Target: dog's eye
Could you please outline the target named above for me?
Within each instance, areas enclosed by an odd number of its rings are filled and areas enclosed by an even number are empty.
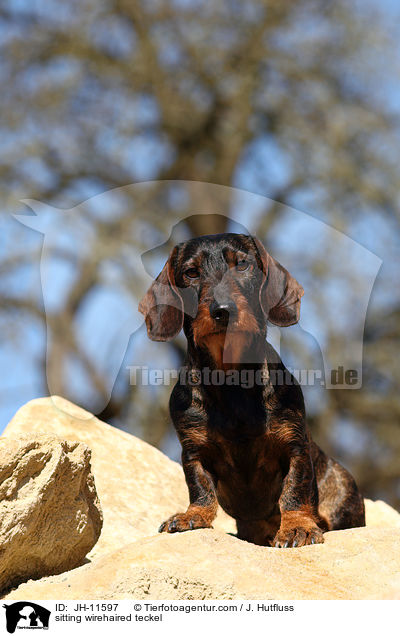
[[[184,273],[188,278],[194,279],[199,277],[199,273],[197,269],[193,267],[186,270]]]
[[[244,271],[248,270],[250,266],[250,262],[244,259],[237,262],[236,269],[239,271]]]

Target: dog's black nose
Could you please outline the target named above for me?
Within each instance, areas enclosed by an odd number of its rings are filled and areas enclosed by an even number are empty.
[[[210,314],[213,319],[218,323],[224,326],[228,324],[229,320],[235,320],[237,316],[237,308],[234,302],[231,301],[220,303],[214,300],[210,306]]]

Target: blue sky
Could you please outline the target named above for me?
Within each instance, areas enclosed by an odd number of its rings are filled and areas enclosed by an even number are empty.
[[[37,321],[19,332],[18,316],[9,316],[6,334],[10,333],[9,340],[0,344],[0,364],[3,378],[0,393],[0,431],[5,426],[17,409],[28,400],[45,394],[46,390],[37,371],[37,361],[45,348],[46,334]],[[355,216],[348,228],[349,237],[372,253],[354,250],[358,254],[364,254],[366,259],[355,263],[365,268],[365,280],[373,278],[380,258],[382,262],[373,290],[369,307],[370,313],[384,306],[389,310],[395,299],[388,290],[395,288],[400,264],[397,224],[378,210],[368,214],[368,223]],[[329,249],[330,232],[314,219],[327,220],[327,211],[321,207],[318,195],[311,183],[306,192],[298,193],[293,210],[286,210],[278,229],[269,238],[277,256],[289,268],[305,276],[307,262],[313,250]],[[291,158],[267,136],[262,136],[246,149],[237,167],[234,185],[244,191],[233,214],[235,220],[249,226],[252,219],[264,213],[258,198],[250,195],[252,190],[268,197],[268,183],[284,185],[290,173]],[[132,323],[133,332],[141,318],[134,314],[134,302],[107,289],[100,290],[82,316],[80,333],[82,341],[98,364],[107,364],[107,346],[102,350],[103,334],[109,332],[109,342],[122,350]],[[36,250],[36,256],[13,276],[4,276],[1,283],[8,293],[32,294],[42,304],[43,292],[40,271],[40,251],[44,235],[20,224],[12,216],[12,212],[30,213],[23,204],[5,206],[0,221],[0,259],[22,250],[29,254]],[[171,150],[166,142],[153,137],[138,135],[128,146],[125,159],[130,168],[134,181],[152,179],[168,161]],[[371,83],[379,88],[374,95],[377,104],[383,104],[395,116],[400,115],[400,93],[395,66],[397,51],[392,60],[382,60],[380,77],[370,77]],[[313,280],[305,280],[306,293],[303,304],[305,324],[311,325],[311,332],[316,330],[309,300],[313,294],[327,293],[340,309],[341,296],[346,288],[346,272],[343,272],[343,284],[332,283],[330,288],[319,291]],[[72,273],[69,266],[58,263],[52,266],[46,285],[47,303],[57,305],[61,288],[67,285]],[[41,156],[25,158],[20,167],[40,185],[55,178],[50,169],[46,167]],[[400,5],[393,0],[386,0],[378,6],[387,23],[389,37],[399,33]],[[103,191],[101,183],[88,179],[83,179],[69,195],[74,205]],[[148,97],[138,97],[136,116],[146,123],[154,122],[158,115],[155,103]],[[8,2],[14,11],[35,8],[40,12],[46,5],[41,1],[16,0]],[[110,151],[119,147],[119,140],[105,129],[98,141],[100,150],[103,145]],[[26,132],[20,131],[1,138],[0,147],[4,154],[12,151],[16,134],[23,137]],[[48,70],[61,81],[66,81],[73,69],[60,66]],[[145,358],[147,342],[142,328],[134,347]],[[345,329],[349,318],[337,310],[338,331]],[[75,368],[71,373],[79,395],[79,387],[84,381]],[[58,19],[70,11],[67,5],[57,3]],[[55,131],[61,145],[69,143],[65,131]],[[24,90],[35,84],[34,77],[28,73],[25,77]],[[315,246],[306,243],[313,226]],[[99,207],[98,214],[107,214],[107,204]],[[266,189],[260,193],[260,173]],[[68,246],[69,233],[60,231]],[[163,357],[162,346],[158,345],[156,355]],[[47,224],[54,228],[50,210]],[[358,1],[360,10],[369,5]],[[29,199],[32,194],[28,191],[21,195]],[[300,326],[295,333],[301,338]],[[114,323],[109,317],[118,316]],[[114,108],[123,107],[123,101]],[[45,129],[36,132],[44,135]],[[368,3],[375,8],[377,3]]]
[[[354,266],[362,259],[362,269],[357,273],[366,286],[360,297],[368,302],[370,287],[380,266],[380,259],[357,243],[354,243],[314,217],[294,209],[284,208],[284,217],[275,236],[269,237],[274,247],[274,256],[299,278],[306,290],[303,305],[303,317],[299,327],[292,328],[294,336],[304,340],[304,329],[317,337],[315,355],[323,345],[324,333],[319,318],[313,315],[313,306],[326,293],[340,308],[340,294],[345,293],[347,273],[344,267],[342,284],[337,284],[340,268],[330,288],[323,290],[313,289],[313,280],[304,280],[313,249],[324,249],[325,243],[332,244],[338,253],[341,242],[345,241],[342,261],[330,261],[333,268],[354,257]],[[96,365],[109,373],[110,378],[115,378],[121,365],[125,364],[125,354],[129,359],[129,364],[149,364],[148,355],[154,356],[149,365],[158,366],[162,359],[165,366],[174,365],[162,343],[148,343],[144,328],[135,333],[142,323],[142,316],[137,312],[136,303],[119,284],[118,270],[111,267],[106,272],[106,280],[111,284],[99,288],[80,316],[79,341]],[[39,229],[46,234],[46,251],[41,252],[44,234],[29,227],[15,226],[20,222],[10,216],[2,218],[3,240],[9,232],[8,246],[12,245],[12,235],[15,230],[28,248],[36,250],[37,258],[16,274],[3,281],[3,286],[21,294],[32,294],[40,303],[44,301],[46,310],[51,311],[57,310],[64,290],[73,279],[73,271],[69,265],[48,259],[50,236],[65,248],[78,252],[80,243],[85,244],[83,227],[79,220],[79,208],[73,212],[78,219],[77,227],[66,222],[56,209],[49,208],[39,214]],[[30,399],[47,393],[38,376],[37,361],[46,346],[46,334],[36,321],[24,330],[23,342],[4,344],[0,351],[2,368],[6,373],[3,382],[3,394],[0,407],[1,427],[5,426],[17,408]],[[252,231],[255,222],[269,205],[269,201],[246,191],[237,191],[237,201],[232,210],[232,218]],[[86,396],[85,380],[76,366],[71,368],[71,384],[79,402],[79,395]],[[96,209],[110,209],[112,193],[97,197]],[[350,318],[338,310],[337,331],[345,330]],[[25,221],[36,224],[36,217],[27,216]],[[163,256],[154,266],[156,270],[163,265]],[[349,331],[350,343],[355,334]],[[357,318],[362,321],[362,310]],[[107,355],[111,349],[115,356]],[[291,361],[294,367],[296,362],[294,357]],[[113,368],[108,367],[112,359]],[[318,293],[318,300],[312,297]],[[78,226],[80,239],[76,233]]]

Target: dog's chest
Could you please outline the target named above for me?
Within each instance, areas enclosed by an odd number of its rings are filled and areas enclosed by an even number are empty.
[[[274,447],[267,433],[256,438],[245,441],[233,441],[213,430],[208,436],[207,453],[209,462],[212,464],[212,469],[218,479],[222,479],[231,477],[235,475],[249,485],[259,478],[264,476],[268,473],[275,473],[279,468],[279,462]]]
[[[236,455],[236,444],[239,443],[239,447],[243,447],[242,443],[262,436],[267,430],[269,414],[263,395],[263,390],[258,387],[253,391],[239,390],[228,390],[220,394],[212,399],[205,395],[204,404],[210,431],[215,432],[216,440],[220,434],[219,442],[224,443],[226,439],[231,441],[232,454]],[[252,445],[252,452],[258,452],[256,448]]]
[[[217,495],[220,504],[227,513],[237,518],[247,519],[252,518],[266,518],[270,514],[279,498],[281,492],[283,477],[279,459],[273,446],[266,435],[251,441],[238,443],[227,440],[218,434],[214,434],[209,437],[207,464],[216,485]]]

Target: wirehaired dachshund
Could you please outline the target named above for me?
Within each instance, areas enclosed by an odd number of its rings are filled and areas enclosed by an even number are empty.
[[[241,234],[227,233],[199,237],[177,245],[172,251],[166,264],[139,304],[139,310],[144,314],[149,338],[158,341],[171,340],[183,329],[188,343],[186,360],[170,398],[170,413],[182,446],[182,464],[189,492],[190,504],[187,510],[173,515],[161,525],[159,531],[171,533],[211,527],[219,505],[237,521],[237,537],[259,545],[287,548],[322,543],[324,531],[365,526],[364,502],[353,478],[342,466],[323,452],[311,438],[306,423],[302,390],[266,339],[267,321],[284,328],[298,322],[303,288],[266,250],[257,238]],[[248,382],[251,373],[254,381]]]

